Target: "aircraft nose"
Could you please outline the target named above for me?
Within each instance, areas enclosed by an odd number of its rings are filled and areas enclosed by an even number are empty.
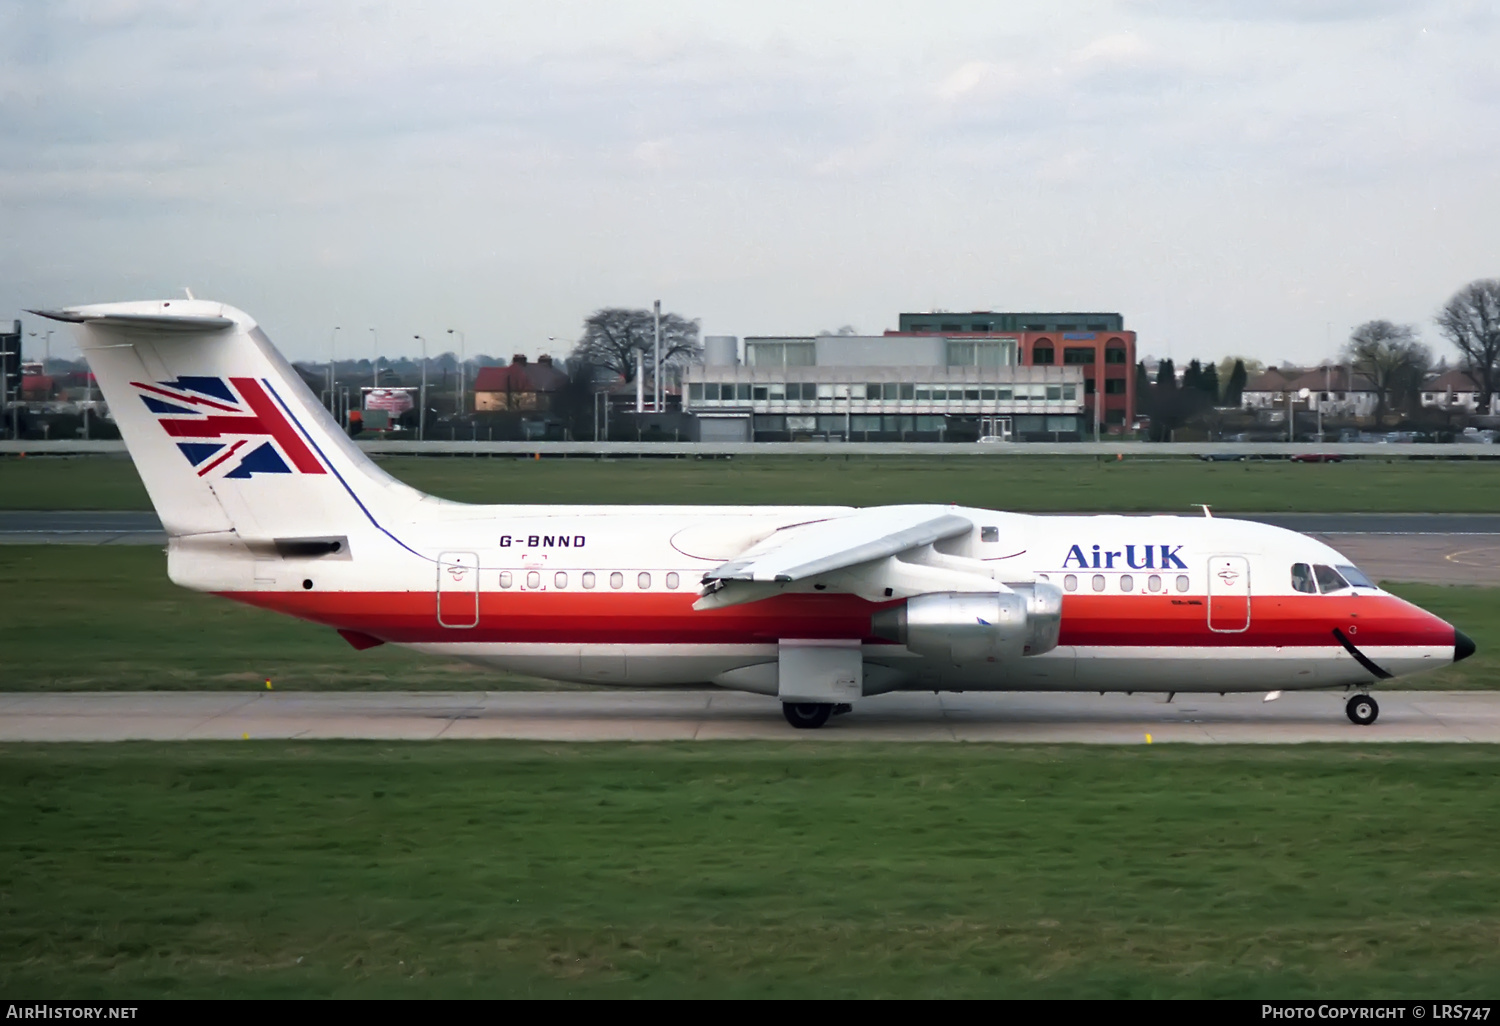
[[[1462,632],[1455,629],[1454,656],[1454,662],[1462,661],[1475,653],[1476,646],[1472,639]]]

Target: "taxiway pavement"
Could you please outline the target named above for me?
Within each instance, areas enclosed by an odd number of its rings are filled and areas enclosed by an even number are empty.
[[[54,742],[306,739],[518,739],[560,741],[776,740],[939,741],[1126,744],[1153,743],[1462,742],[1500,743],[1500,692],[1376,692],[1382,710],[1376,724],[1360,728],[1345,718],[1343,695],[1329,692],[1288,693],[1269,703],[1260,695],[1180,695],[1169,704],[1163,695],[1016,693],[896,693],[865,699],[820,730],[795,730],[785,723],[775,699],[732,692],[695,690],[572,692],[322,693],[0,693],[0,742]]]

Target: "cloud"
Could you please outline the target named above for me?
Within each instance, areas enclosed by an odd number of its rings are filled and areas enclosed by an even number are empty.
[[[1416,12],[1432,6],[1424,0],[1121,0],[1121,8],[1130,13],[1194,20],[1227,20],[1273,22],[1319,22],[1364,21],[1383,18],[1395,14]]]

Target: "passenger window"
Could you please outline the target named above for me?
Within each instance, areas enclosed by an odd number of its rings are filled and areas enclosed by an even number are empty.
[[[592,571],[583,573],[581,582],[584,589],[593,589],[595,586],[595,575]]]
[[[1301,593],[1316,594],[1317,590],[1310,566],[1304,563],[1295,563],[1291,569],[1291,583],[1294,591]]]
[[[1104,575],[1093,575],[1091,583],[1093,591],[1098,592],[1104,592],[1106,583]]]
[[[981,526],[981,542],[999,542],[999,537],[998,526]]]
[[[638,587],[642,590],[648,590],[651,586],[651,575],[647,572],[642,572],[638,574]]]
[[[557,589],[566,589],[568,582],[568,576],[566,572],[556,572],[554,579],[554,584]]]
[[[535,571],[527,572],[526,583],[526,587],[530,589],[538,589],[540,586],[540,577],[539,573]]]
[[[1322,565],[1315,565],[1313,569],[1320,590],[1325,594],[1348,588],[1348,583],[1334,570],[1330,567]]]
[[[1375,588],[1376,586],[1368,577],[1355,567],[1347,565],[1338,565],[1335,569],[1352,587]]]
[[[1177,575],[1175,583],[1176,589],[1179,593],[1185,593],[1189,590],[1190,584],[1190,578],[1186,575]]]
[[[623,587],[624,578],[622,572],[611,572],[610,579],[610,587],[613,589],[619,589]]]
[[[502,589],[509,589],[512,585],[512,574],[508,571],[502,571],[499,576],[499,584]]]
[[[1129,592],[1133,591],[1133,575],[1121,575],[1120,582],[1120,588],[1122,592]]]
[[[1076,591],[1078,586],[1078,580],[1076,575],[1068,574],[1063,579],[1063,585],[1066,591],[1071,592]]]
[[[667,589],[676,589],[679,585],[679,575],[674,572],[666,574],[665,582]]]
[[[1155,593],[1162,591],[1162,580],[1160,576],[1153,574],[1148,577],[1147,585],[1148,591]]]

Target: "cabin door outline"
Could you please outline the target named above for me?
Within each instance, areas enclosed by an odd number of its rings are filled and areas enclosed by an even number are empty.
[[[480,575],[477,554],[470,552],[442,552],[438,558],[436,584],[436,614],[438,623],[445,628],[463,629],[477,627],[479,617],[479,581]]]
[[[1242,633],[1249,630],[1251,615],[1251,576],[1248,558],[1240,555],[1213,555],[1208,560],[1207,616],[1209,630],[1218,633]]]

